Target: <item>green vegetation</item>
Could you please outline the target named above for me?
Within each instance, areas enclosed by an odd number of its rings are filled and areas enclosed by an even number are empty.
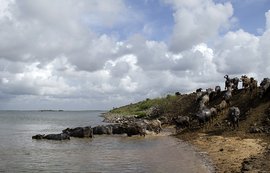
[[[138,102],[138,103],[131,104],[110,110],[110,113],[112,113],[124,115],[137,115],[137,117],[144,117],[150,114],[151,113],[151,109],[155,108],[159,108],[160,109],[164,112],[165,111],[169,111],[170,107],[169,105],[173,105],[172,103],[177,101],[181,96],[179,95],[167,95],[167,96],[163,98],[159,98],[151,99],[147,98],[146,100]]]

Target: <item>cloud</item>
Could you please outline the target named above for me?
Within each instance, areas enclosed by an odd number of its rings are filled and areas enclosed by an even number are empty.
[[[260,64],[258,68],[258,70],[261,76],[264,74],[269,74],[270,72],[270,49],[269,51],[270,42],[269,44],[270,34],[269,22],[270,20],[270,11],[269,11],[265,14],[266,18],[266,29],[265,31],[260,38],[259,45],[259,51],[261,55],[260,59],[259,59],[261,63]]]
[[[258,58],[260,57],[258,49],[259,43],[259,38],[253,35],[242,30],[239,30],[235,32],[229,32],[223,37],[218,41],[215,47],[215,60],[214,60],[218,67],[218,71],[221,73],[238,74],[246,74],[250,72],[255,71],[258,69],[258,62],[259,64]]]
[[[25,64],[23,72],[10,73],[10,72],[1,73],[2,79],[1,91],[8,94],[13,95],[39,95],[43,96],[54,95],[54,96],[68,93],[71,93],[74,88],[72,86],[68,86],[64,78],[60,76],[53,74],[56,69],[54,65],[57,60],[50,63],[43,68],[38,67],[39,63],[37,62],[29,64]]]
[[[181,1],[173,0],[165,0],[166,3],[172,4],[175,10],[174,14],[173,14],[175,22],[172,35],[170,49],[175,52],[180,52],[184,50],[189,49],[194,45],[198,44],[202,42],[207,42],[212,38],[218,35],[219,31],[223,28],[228,26],[230,22],[230,18],[232,17],[233,13],[233,9],[231,3],[220,4],[216,4],[211,0],[195,0],[187,1],[179,0]]]
[[[1,30],[0,35],[0,39],[4,41],[4,43],[0,45],[0,57],[15,61],[32,61],[36,59],[40,61],[49,61],[58,56],[63,55],[71,58],[78,66],[87,69],[87,67],[85,67],[74,60],[76,58],[83,58],[93,60],[100,51],[97,47],[104,46],[102,44],[109,44],[109,39],[94,32],[96,27],[111,27],[126,20],[127,12],[125,5],[122,0],[113,1],[109,0],[105,2],[101,1],[82,1],[78,2],[73,0],[67,2],[62,0],[52,2],[41,0],[34,1],[30,0],[23,1],[15,1],[8,4],[4,10],[6,15],[11,16],[8,18],[4,15],[0,15]],[[95,65],[89,67],[89,70],[95,70]],[[100,22],[97,25],[94,21],[96,20]]]
[[[158,29],[152,30],[151,21],[146,21],[142,14],[135,18],[136,11],[126,1],[116,0],[100,1],[96,0],[90,1],[59,0],[54,2],[40,0],[34,1],[27,0],[23,1],[0,1],[0,109],[43,109],[47,108],[66,109],[105,109],[142,100],[142,99],[163,96],[177,91],[184,92],[191,92],[200,87],[205,88],[223,85],[224,75],[239,76],[243,74],[251,75],[260,80],[270,73],[270,54],[269,47],[270,31],[269,26],[270,16],[268,11],[265,15],[266,19],[266,28],[259,37],[242,29],[230,30],[230,24],[234,20],[232,3],[215,3],[210,0],[195,0],[185,1],[167,0],[161,1],[173,9],[174,26],[171,33],[164,33],[170,36],[170,41],[149,39],[149,35],[155,34]],[[129,34],[125,34],[126,38],[119,37],[114,31],[118,32],[125,31],[126,26]],[[139,20],[139,26],[135,25]]]
[[[266,30],[269,30],[270,28],[270,10],[265,13],[266,21]]]

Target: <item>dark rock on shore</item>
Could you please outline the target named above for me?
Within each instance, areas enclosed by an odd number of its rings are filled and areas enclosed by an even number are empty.
[[[93,136],[93,128],[92,130],[91,126],[86,126],[88,127],[77,127],[73,129],[72,128],[68,128],[62,131],[63,133],[68,135],[72,137],[76,137],[81,138],[87,137],[92,138]]]
[[[118,121],[123,122],[121,123],[105,125],[101,125],[94,127],[93,128],[93,134],[96,135],[100,135],[107,134],[105,135],[118,134],[126,134],[129,136],[138,135],[145,136],[147,133],[147,131],[151,132],[160,133],[161,129],[162,131],[161,122],[158,120],[144,120],[132,118],[127,118],[121,119],[123,118],[118,118]]]
[[[44,139],[45,135],[46,134],[40,135],[42,134],[39,134],[32,136],[32,139],[38,139],[36,140]]]
[[[43,139],[52,140],[70,140],[70,136],[69,135],[64,133],[59,133],[61,134],[52,134],[44,135],[38,134],[34,136],[32,136],[32,139],[36,139],[39,140]]]
[[[130,136],[137,135],[144,136],[148,133],[146,132],[151,132],[160,133],[161,129],[161,122],[158,120],[139,120],[135,121],[132,119],[131,121],[127,121],[123,123],[119,124],[113,124],[94,126],[96,127],[91,128],[91,126],[82,127],[70,128],[63,129],[61,134],[52,134],[44,135],[38,134],[34,136],[32,136],[32,139],[42,139],[57,140],[61,140],[70,139],[70,137],[87,138],[93,138],[94,135],[100,135],[127,134],[127,136]]]
[[[91,127],[89,126],[87,127],[79,127],[72,129],[73,128],[68,128],[62,131],[62,133],[58,134],[50,134],[46,135],[44,134],[38,134],[34,136],[32,136],[32,139],[36,139],[39,140],[43,139],[54,140],[69,140],[71,136],[72,137],[75,137],[82,138],[86,137],[91,138],[93,137],[93,131]]]
[[[144,120],[143,122],[146,126],[146,130],[151,131],[152,131],[158,134],[159,133],[160,133],[162,129],[161,123],[162,122],[157,119],[154,120]]]
[[[145,136],[146,134],[146,127],[138,123],[133,123],[127,124],[129,123],[125,123],[121,126],[123,130],[123,132],[127,134],[127,136],[131,136],[136,135]]]
[[[100,126],[93,127],[93,134],[96,135],[104,135],[121,134],[127,134],[128,136],[139,135],[144,135],[145,137],[146,132],[146,128],[145,126],[138,123],[134,123],[135,122],[131,123],[115,124],[104,125],[100,125]]]
[[[93,127],[93,134],[96,135],[101,135],[105,134],[109,135],[113,134],[113,127],[117,125],[98,125],[100,126]]]

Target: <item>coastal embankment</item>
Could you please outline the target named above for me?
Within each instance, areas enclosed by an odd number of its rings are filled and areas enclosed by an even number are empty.
[[[218,110],[216,115],[210,120],[204,121],[201,125],[198,119],[198,113],[200,110],[200,103],[198,103],[196,93],[185,94],[175,93],[175,95],[168,95],[164,98],[148,99],[137,103],[131,104],[118,108],[114,108],[105,115],[105,121],[114,122],[129,121],[129,119],[159,119],[162,123],[163,129],[169,126],[175,128],[175,136],[195,146],[199,152],[206,153],[212,161],[216,172],[270,172],[270,110],[270,92],[265,93],[262,98],[259,94],[259,90],[256,90],[252,93],[243,89],[237,89],[232,91],[232,96],[228,104],[225,108]],[[222,91],[219,93],[211,96],[207,108],[219,108],[219,104],[223,101],[224,95],[227,91]],[[230,111],[231,107],[238,107],[241,113],[238,118],[238,125],[233,126],[230,117]],[[125,118],[125,114],[130,116]]]

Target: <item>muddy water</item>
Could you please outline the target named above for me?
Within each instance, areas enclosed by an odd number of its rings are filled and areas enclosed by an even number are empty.
[[[171,173],[177,172],[192,173],[203,173],[210,172],[209,167],[205,166],[202,157],[191,147],[185,143],[173,137],[167,136],[129,137],[123,136],[97,136],[93,139],[81,139],[73,138],[69,141],[42,141],[32,140],[31,136],[38,133],[59,133],[63,128],[70,127],[101,124],[100,111],[70,112],[60,112],[16,111],[0,111],[0,172],[105,172],[128,172],[132,173],[136,172]]]

